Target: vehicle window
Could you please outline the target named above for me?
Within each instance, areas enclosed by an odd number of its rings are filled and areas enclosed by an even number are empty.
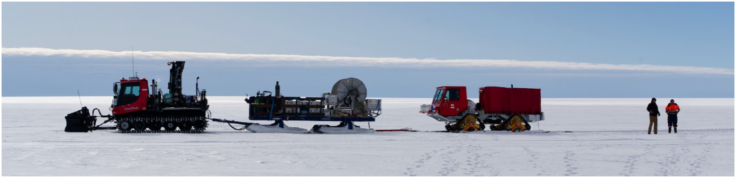
[[[446,93],[446,98],[448,98],[448,100],[453,101],[458,101],[459,99],[459,89],[448,89]]]
[[[132,86],[132,94],[135,96],[139,96],[140,94],[140,86]]]
[[[434,100],[432,101],[437,101],[441,99],[443,91],[445,90],[443,89],[438,89],[436,92],[435,97],[434,95]]]
[[[121,91],[121,85],[114,85],[115,89],[113,90],[116,91],[115,95],[119,95],[119,94]]]
[[[139,96],[140,94],[140,86],[126,86],[123,91],[124,93],[122,94],[127,95]]]
[[[138,100],[138,99],[140,95],[140,88],[139,83],[128,83],[124,84],[121,84],[120,87],[119,94],[117,98],[114,102],[115,103],[114,105],[116,106],[128,104],[132,103]]]

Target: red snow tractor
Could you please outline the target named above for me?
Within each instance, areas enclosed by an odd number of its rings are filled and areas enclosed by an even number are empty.
[[[439,121],[446,123],[445,129],[450,132],[469,131],[481,131],[485,129],[485,124],[490,124],[490,130],[497,130],[524,131],[532,129],[529,123],[544,120],[544,116],[541,110],[541,90],[529,88],[511,88],[488,86],[479,89],[479,102],[476,103],[471,100],[467,99],[466,86],[442,86],[437,88],[431,105],[422,105],[420,112],[425,114]]]
[[[167,63],[173,67],[170,70],[170,80],[168,84],[169,93],[162,94],[160,88],[157,92],[157,81],[152,80],[150,89],[146,78],[140,79],[136,76],[126,79],[124,78],[114,84],[113,90],[115,94],[111,107],[112,115],[102,115],[98,108],[92,109],[91,116],[88,109],[84,106],[81,110],[68,114],[66,117],[67,125],[64,131],[71,132],[85,132],[98,129],[116,129],[122,132],[142,132],[146,131],[155,132],[159,132],[163,126],[165,131],[174,131],[178,128],[180,132],[201,132],[205,130],[207,126],[206,114],[209,106],[206,97],[206,91],[200,91],[197,84],[197,94],[194,96],[182,94],[182,82],[181,78],[184,67],[184,61],[176,61]],[[96,127],[96,117],[105,117],[109,119]],[[116,123],[116,127],[101,127],[101,125],[113,121]],[[99,112],[99,116],[94,115],[95,110]]]

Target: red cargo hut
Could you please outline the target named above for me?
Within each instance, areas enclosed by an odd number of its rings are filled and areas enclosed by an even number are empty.
[[[510,88],[489,86],[487,87],[483,87],[479,89],[479,102],[481,107],[485,113],[508,114],[541,114],[541,90],[532,88]]]

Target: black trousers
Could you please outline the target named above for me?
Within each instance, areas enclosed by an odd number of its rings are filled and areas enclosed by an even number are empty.
[[[668,120],[667,118],[668,126],[669,127],[677,127],[677,114],[668,114]]]

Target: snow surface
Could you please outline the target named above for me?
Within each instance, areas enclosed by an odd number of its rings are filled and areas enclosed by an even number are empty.
[[[648,120],[646,109],[649,98],[617,99],[577,99],[543,98],[543,109],[547,120],[532,124],[532,131],[521,133],[499,132],[459,133],[425,132],[401,132],[362,134],[282,134],[252,133],[232,130],[227,124],[210,122],[207,134],[162,133],[123,134],[108,130],[85,133],[64,133],[65,115],[80,108],[78,97],[2,97],[2,175],[128,176],[135,175],[162,176],[184,175],[287,176],[323,176],[328,175],[357,176],[410,175],[429,176],[448,175],[452,176],[497,175],[507,176],[568,175],[611,176],[688,175],[734,176],[734,99],[676,99],[681,108],[678,134],[667,134],[666,116],[659,117],[659,135],[646,135]],[[369,126],[375,129],[391,129],[410,128],[423,131],[441,131],[445,124],[418,113],[420,105],[430,103],[430,98],[383,98],[383,114]],[[222,97],[210,96],[212,117],[248,121],[244,97]],[[101,108],[106,115],[112,97],[82,97],[82,103],[91,108]],[[337,124],[337,122],[319,122],[287,121],[286,125],[308,129],[315,124]],[[669,99],[661,98],[659,104],[661,112]],[[357,123],[362,127],[368,127],[367,123]]]

